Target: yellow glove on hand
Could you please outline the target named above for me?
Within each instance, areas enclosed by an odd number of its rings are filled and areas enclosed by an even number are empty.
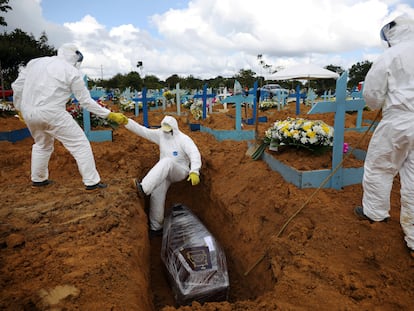
[[[128,119],[124,114],[120,113],[118,113],[110,112],[107,118],[110,120],[115,122],[119,124],[126,124],[128,123]]]
[[[200,180],[199,175],[197,173],[193,172],[191,172],[188,177],[187,181],[191,181],[192,185],[194,186],[198,184],[199,184]]]
[[[21,122],[25,123],[24,119],[20,111],[18,111],[17,114],[18,118]]]

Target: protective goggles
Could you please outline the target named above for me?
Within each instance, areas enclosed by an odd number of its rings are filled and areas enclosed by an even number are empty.
[[[381,32],[380,30],[380,35],[381,39],[387,42],[388,42],[388,40],[386,36],[386,32],[387,34],[391,28],[392,29],[396,24],[395,21],[391,21],[391,22],[382,27]]]
[[[79,62],[79,63],[83,61],[83,54],[81,52],[77,50],[76,52],[75,52],[78,57],[77,62]]]

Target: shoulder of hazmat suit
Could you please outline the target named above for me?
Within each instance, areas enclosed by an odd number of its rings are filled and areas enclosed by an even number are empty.
[[[392,22],[386,25],[381,31],[381,36],[387,43],[389,47],[373,64],[366,77],[364,84],[363,95],[367,105],[373,109],[377,109],[381,108],[385,111],[390,108],[397,108],[407,111],[414,111],[414,89],[413,85],[414,77],[414,20],[407,15],[401,15]]]
[[[65,44],[59,48],[57,56],[43,57],[31,60],[21,72],[16,80],[12,85],[13,91],[16,92],[17,98],[16,104],[23,112],[37,107],[49,111],[59,111],[66,110],[66,103],[72,94],[77,98],[80,104],[91,112],[101,117],[106,118],[110,111],[101,106],[92,99],[83,79],[83,76],[79,69],[75,67],[79,61],[79,55],[81,55],[76,46],[71,44]]]

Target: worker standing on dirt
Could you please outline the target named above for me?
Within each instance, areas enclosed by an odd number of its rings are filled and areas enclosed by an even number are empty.
[[[84,132],[66,109],[66,104],[73,93],[81,106],[100,117],[109,119],[120,124],[127,124],[128,118],[120,113],[114,113],[100,105],[92,99],[83,79],[79,66],[83,59],[83,55],[75,45],[67,43],[58,49],[57,56],[43,57],[31,60],[21,71],[17,79],[12,84],[14,95],[14,105],[20,116],[27,126],[35,142],[32,148],[31,173],[32,187],[44,187],[54,183],[49,179],[48,163],[54,148],[54,139],[59,140],[75,159],[86,190],[94,190],[108,186],[100,181],[100,177],[97,171],[91,146]]]
[[[137,192],[139,197],[143,199],[147,196],[150,196],[149,220],[150,230],[150,236],[156,236],[162,234],[164,218],[164,208],[167,191],[171,183],[182,181],[186,178],[194,186],[200,183],[199,173],[201,166],[201,155],[196,145],[191,138],[179,130],[177,122],[175,118],[171,116],[165,116],[161,123],[161,128],[155,129],[149,129],[130,119],[125,127],[132,132],[150,141],[159,145],[160,155],[159,161],[155,165],[142,180],[141,183],[137,178],[133,179],[133,185]]]
[[[382,109],[382,119],[378,125],[371,139],[368,149],[364,166],[362,207],[356,207],[354,211],[359,218],[372,221],[387,221],[390,216],[390,194],[394,178],[399,172],[401,185],[401,208],[400,222],[405,235],[405,241],[414,259],[414,121],[414,19],[406,15],[401,15],[381,29],[381,37],[389,47],[373,64],[366,77],[364,84],[363,95],[367,105],[373,109]]]

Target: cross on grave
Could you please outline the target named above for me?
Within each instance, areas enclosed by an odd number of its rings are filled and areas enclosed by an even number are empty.
[[[252,95],[244,96],[241,94],[226,97],[220,102],[225,103],[234,103],[236,106],[236,119],[235,130],[214,130],[204,126],[200,126],[200,131],[209,133],[215,137],[218,141],[227,140],[227,139],[240,141],[241,140],[251,140],[255,138],[255,131],[251,130],[242,130],[241,125],[242,125],[241,110],[241,104],[244,102],[256,102],[256,95]],[[254,94],[256,94],[257,86],[257,82],[255,88]],[[204,110],[206,109],[205,104],[203,102]],[[204,94],[206,94],[206,87],[203,89],[205,90]],[[206,101],[207,96],[204,100]]]
[[[193,97],[194,99],[201,98],[203,103],[203,107],[202,118],[203,120],[206,119],[207,115],[207,98],[214,98],[216,95],[213,93],[208,94],[207,89],[207,84],[204,84],[202,94],[197,94],[193,95]]]
[[[95,100],[97,100],[102,97],[106,96],[106,92],[101,88],[97,88],[95,85],[90,91],[90,93],[91,97]]]
[[[90,112],[85,108],[83,108],[83,128],[86,135],[89,141],[97,142],[112,141],[112,131],[110,130],[98,130],[92,131],[91,128]],[[85,84],[87,87],[87,77],[85,74],[84,79]]]
[[[344,134],[345,126],[345,111],[358,111],[363,109],[365,105],[365,101],[361,98],[347,99],[346,84],[348,75],[346,71],[337,79],[336,86],[336,101],[324,101],[316,103],[310,110],[308,114],[335,112],[334,125],[334,131],[332,163],[332,170],[336,169],[339,166],[338,170],[333,175],[330,180],[330,187],[336,189],[340,189],[346,184],[359,183],[362,177],[362,172],[357,173],[353,171],[344,170],[341,164],[343,157]],[[343,180],[348,180],[345,184]]]
[[[176,85],[176,95],[177,111],[177,115],[180,116],[181,114],[181,104],[186,102],[191,96],[186,93],[186,91],[182,91],[180,88],[180,84],[178,82]]]
[[[300,100],[302,99],[304,102],[306,98],[306,94],[305,93],[301,93],[300,87],[301,86],[297,85],[296,90],[296,92],[292,94],[289,94],[288,97],[292,98],[293,96],[296,100],[296,115],[299,115],[300,113]]]
[[[145,86],[142,90],[142,98],[137,98],[137,100],[135,102],[135,116],[138,116],[139,114],[139,107],[138,102],[141,101],[143,106],[143,125],[147,127],[148,128],[149,127],[148,118],[148,103],[149,101],[153,101],[156,99],[153,97],[147,97],[147,89]]]
[[[180,116],[181,114],[181,103],[180,94],[181,96],[180,91],[180,85],[178,82],[176,85],[176,95],[177,111],[177,115]]]
[[[154,98],[152,99],[154,102],[154,106],[149,107],[149,110],[156,110],[162,107],[162,110],[165,111],[167,103],[166,105],[167,100],[166,99],[163,95],[163,90],[148,90],[147,92],[147,98]],[[149,97],[148,95],[150,92],[148,91],[151,91],[151,93]],[[159,102],[161,102],[161,105],[159,105]]]
[[[306,103],[311,105],[312,107],[315,103],[315,101],[317,97],[317,95],[313,90],[312,88],[309,88],[308,93],[306,95]]]
[[[361,131],[365,131],[368,127],[362,127],[362,120],[363,108],[365,107],[360,107],[357,111],[356,127],[351,130]],[[356,90],[352,91],[350,95],[352,98],[353,99],[362,99],[363,97],[363,87],[362,85],[361,90]],[[371,123],[372,122],[368,120],[364,121],[367,123]]]
[[[256,117],[256,107],[257,103],[256,96],[249,94],[247,96],[242,94],[236,94],[238,95],[233,95],[225,98],[221,101],[224,103],[234,103],[236,106],[236,120],[235,127],[236,131],[241,131],[242,118],[241,117],[241,105],[242,103],[246,103],[253,102],[253,119],[257,118]],[[257,86],[257,82],[255,82],[254,94],[255,93],[256,93]]]
[[[324,91],[324,95],[323,93],[322,97],[324,101],[329,101],[334,98],[334,95],[331,94],[331,90],[327,91]]]
[[[258,88],[258,81],[255,81],[254,84],[252,94],[254,94],[257,96],[247,96],[244,102],[247,103],[252,104],[253,108],[252,118],[244,120],[241,120],[245,123],[249,125],[253,125],[257,122],[267,122],[267,117],[265,116],[261,117],[257,117],[257,114],[259,102],[258,100],[259,98],[263,98],[263,90],[259,89]],[[278,110],[280,110],[280,103],[278,106]],[[237,109],[236,112],[237,114]]]

